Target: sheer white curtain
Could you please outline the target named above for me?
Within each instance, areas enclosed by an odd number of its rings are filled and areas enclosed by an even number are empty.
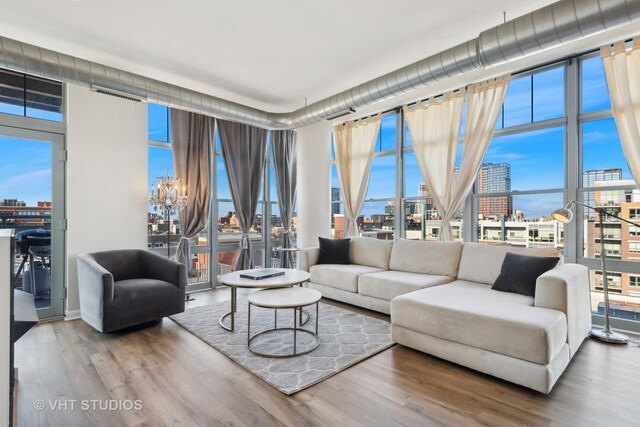
[[[614,117],[624,153],[632,175],[636,183],[640,187],[640,38],[634,38],[631,47],[628,51],[623,41],[601,48],[601,51],[611,103],[612,113]]]
[[[467,110],[463,151],[459,169],[456,174],[455,165],[457,154],[462,111],[465,91],[445,94],[440,100],[430,99],[427,105],[419,104],[414,110],[404,106],[404,111],[418,163],[426,186],[442,219],[438,239],[442,241],[454,240],[450,222],[471,189],[489,144],[510,80],[509,76],[470,86],[466,89],[467,97]]]
[[[345,205],[345,213],[349,223],[347,236],[357,236],[357,227],[356,220],[363,206],[367,191],[373,155],[381,121],[381,116],[364,120],[359,120],[355,123],[351,121],[344,124],[333,127],[335,156],[338,176]]]
[[[448,212],[452,204],[452,192],[455,176],[455,165],[464,97],[464,91],[445,93],[441,99],[429,99],[427,105],[420,103],[412,109],[404,105],[404,112],[418,164],[427,189],[433,200],[436,208],[442,219],[439,240],[447,241],[452,240],[449,222],[454,212]]]

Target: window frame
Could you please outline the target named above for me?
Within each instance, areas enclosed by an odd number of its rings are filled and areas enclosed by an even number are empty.
[[[191,254],[208,253],[208,281],[193,281],[187,285],[187,292],[220,287],[218,271],[219,267],[218,254],[222,252],[238,250],[238,242],[220,243],[218,230],[219,208],[220,203],[233,203],[231,198],[218,199],[217,160],[222,157],[222,151],[218,149],[216,140],[218,133],[218,122],[214,121],[214,148],[211,161],[212,167],[212,175],[210,184],[212,189],[210,212],[207,234],[207,245],[190,245]],[[258,250],[262,252],[265,267],[270,267],[272,263],[272,253],[277,245],[277,241],[271,238],[271,216],[274,204],[278,203],[277,196],[271,194],[270,172],[273,165],[273,159],[271,153],[271,134],[268,136],[268,157],[263,177],[263,198],[258,202],[262,208],[262,239],[258,241],[252,241],[252,247],[254,251]],[[167,141],[148,139],[148,146],[156,147],[169,150],[173,149],[171,141]],[[167,248],[150,248],[150,250],[164,256]],[[168,140],[171,139],[169,127],[169,135]]]
[[[613,117],[610,108],[582,113],[582,62],[600,55],[598,50],[538,67],[513,75],[518,77],[530,76],[552,68],[564,67],[564,116],[505,128],[501,127],[495,129],[492,137],[514,135],[525,132],[563,126],[564,140],[564,178],[562,187],[545,188],[525,190],[514,190],[502,193],[491,193],[491,196],[518,196],[550,194],[562,195],[563,205],[572,200],[582,200],[585,192],[602,190],[602,187],[583,187],[583,124],[589,122]],[[404,184],[405,172],[405,155],[414,151],[413,146],[406,144],[406,125],[402,107],[397,107],[390,111],[397,112],[396,150],[386,152],[376,152],[377,156],[396,152],[396,181],[397,189],[395,198],[369,199],[365,201],[395,201],[395,228],[396,237],[406,238],[405,216],[406,202],[423,200],[425,199],[405,194]],[[601,260],[597,258],[586,258],[583,253],[584,241],[584,214],[582,209],[574,209],[575,220],[565,225],[561,232],[555,239],[562,248],[566,262],[578,263],[596,271],[601,268]],[[488,197],[479,193],[475,185],[463,205],[463,217],[462,236],[464,241],[478,242],[477,231],[479,227],[478,210],[478,201],[480,197]],[[640,275],[640,262],[636,260],[607,259],[608,268],[613,274],[624,273]],[[639,332],[640,322],[612,317],[611,322],[613,327]],[[607,190],[634,190],[638,188],[634,185],[607,186]],[[603,324],[603,316],[592,311],[593,324]],[[504,124],[504,108],[501,108],[499,123]],[[530,103],[533,110],[535,96],[535,92]],[[332,209],[335,204],[342,204],[343,200],[331,203]]]

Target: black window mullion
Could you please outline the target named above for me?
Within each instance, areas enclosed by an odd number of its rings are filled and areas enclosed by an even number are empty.
[[[25,73],[23,76],[23,116],[26,117],[27,115],[27,77]]]
[[[530,92],[531,96],[530,98],[531,102],[530,109],[530,116],[531,120],[530,123],[534,123],[534,96],[533,79],[534,75],[533,73],[530,77]]]

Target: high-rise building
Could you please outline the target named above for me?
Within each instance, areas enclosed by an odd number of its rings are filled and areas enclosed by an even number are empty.
[[[423,215],[425,211],[430,211],[434,209],[433,197],[428,193],[427,187],[425,183],[419,183],[418,194],[421,198],[417,204],[417,214]]]
[[[601,256],[602,240],[604,240],[604,249],[608,259],[640,261],[640,227],[636,227],[608,216],[604,218],[602,230],[595,214],[584,218],[584,257],[589,258],[596,258]],[[631,186],[635,184],[634,180],[610,179],[621,175],[621,170],[611,169],[606,176],[603,171],[587,171],[584,175],[586,187],[587,172],[595,172],[589,176],[597,180],[588,184],[593,187],[602,189],[592,193],[591,205],[624,219],[640,225],[640,189],[609,189],[618,186]],[[626,297],[640,297],[640,275],[635,273],[621,272],[611,269],[608,274],[609,291],[617,310],[617,316],[627,318],[636,319],[637,305]],[[603,287],[601,270],[590,270],[590,280],[592,292],[596,292],[595,299],[592,297],[593,308],[598,310],[602,314],[602,298],[599,293]]]
[[[420,183],[419,186],[419,196],[422,197],[429,197],[429,195],[427,187],[425,183]]]
[[[511,168],[510,164],[504,163],[483,163],[478,174],[476,185],[479,194],[498,193],[511,192]],[[512,196],[498,196],[494,197],[485,197],[479,198],[478,208],[479,208],[478,214],[488,217],[507,217],[511,215],[513,211],[513,203]]]
[[[339,203],[332,203],[335,202],[339,202],[341,197],[340,188],[338,187],[332,187],[331,190],[331,210],[332,216],[338,214],[340,214],[340,207]]]
[[[395,212],[395,203],[391,201],[389,201],[385,207],[384,211],[386,216],[394,216]]]
[[[612,168],[608,169],[588,170],[583,173],[583,187],[597,187],[597,182],[614,181],[622,180],[622,168]],[[585,192],[583,201],[586,205],[595,207],[596,203],[596,197],[595,192]],[[584,207],[585,218],[594,218],[595,211]]]
[[[421,203],[413,201],[406,201],[405,204],[405,215],[410,215],[419,214],[420,209],[422,205]]]

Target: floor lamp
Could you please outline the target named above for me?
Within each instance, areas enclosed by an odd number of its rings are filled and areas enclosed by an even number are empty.
[[[593,207],[573,200],[564,207],[553,212],[551,217],[565,224],[569,223],[573,217],[573,213],[571,209],[574,204],[596,211],[599,215],[600,238],[601,246],[601,267],[603,282],[604,306],[604,318],[605,320],[604,329],[591,329],[590,336],[601,341],[619,344],[627,344],[628,338],[626,335],[612,331],[610,325],[608,284],[608,280],[606,266],[606,256],[604,238],[603,218],[607,215],[625,222],[635,227],[636,224],[605,211],[606,209]]]

